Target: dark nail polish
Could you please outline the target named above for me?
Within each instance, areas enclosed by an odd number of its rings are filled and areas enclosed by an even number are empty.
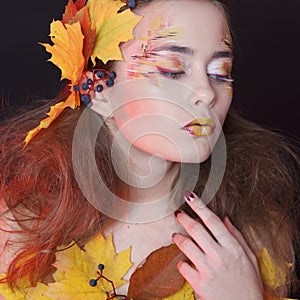
[[[193,193],[191,192],[189,196],[189,198],[195,199],[195,197]]]
[[[174,214],[176,218],[178,214],[182,212],[180,210],[176,210],[174,213]]]
[[[191,192],[187,190],[185,191],[184,191],[183,195],[186,200],[190,201],[189,197],[190,197]]]

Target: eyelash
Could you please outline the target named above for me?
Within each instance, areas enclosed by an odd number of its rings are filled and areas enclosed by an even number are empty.
[[[211,74],[207,74],[214,82],[219,83],[231,83],[235,80],[230,76],[232,75],[225,75]]]
[[[167,78],[174,79],[174,80],[179,79],[187,73],[184,71],[166,71],[162,69],[164,68],[157,67],[158,70],[161,75]],[[222,84],[223,83],[231,83],[234,81],[231,75],[227,75],[211,74],[207,73],[207,74],[214,82]]]
[[[223,83],[231,83],[234,81],[231,76],[227,75],[207,74],[214,82],[222,84]],[[180,79],[182,76],[186,74],[184,71],[178,72],[170,72],[160,71],[160,73],[162,76],[176,80],[176,79]]]
[[[159,70],[161,71],[159,71],[162,76],[173,79],[175,79],[173,80],[181,78],[182,76],[186,74],[184,71],[176,72],[170,72]]]

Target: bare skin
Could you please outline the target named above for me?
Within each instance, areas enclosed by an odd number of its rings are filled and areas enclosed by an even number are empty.
[[[177,120],[182,125],[192,118],[215,115],[222,126],[231,101],[230,84],[225,80],[217,83],[211,70],[218,69],[217,74],[222,72],[217,68],[222,62],[213,58],[218,53],[231,51],[222,40],[229,35],[228,27],[225,19],[217,8],[210,3],[198,1],[172,1],[156,2],[142,9],[143,20],[135,29],[135,40],[121,46],[125,61],[117,65],[119,71],[116,83],[129,87],[121,100],[114,88],[109,90],[107,99],[103,99],[105,93],[95,99],[92,109],[105,117],[114,135],[118,129],[132,146],[129,159],[134,161],[139,174],[146,174],[149,160],[152,156],[157,154],[170,164],[181,161],[193,163],[205,160],[210,153],[206,138],[196,138],[196,145],[191,152],[187,152],[190,137],[175,126],[169,135],[175,145],[187,145],[181,154],[165,140],[159,138],[168,131],[160,131],[166,128],[157,122],[150,128],[157,134],[153,135],[140,131],[141,140],[136,133],[137,128],[147,128],[147,119],[143,117],[153,113]],[[249,248],[241,234],[227,219],[222,221],[207,207],[199,209],[200,200],[197,199],[190,205],[203,221],[219,242],[215,242],[200,224],[183,213],[149,224],[126,225],[117,222],[106,228],[106,235],[112,231],[117,252],[132,246],[132,259],[134,266],[126,276],[127,280],[134,269],[153,251],[172,242],[171,236],[174,232],[173,241],[193,263],[196,269],[185,263],[178,263],[178,270],[194,289],[195,294],[203,300],[236,299],[263,300],[263,288],[255,256]],[[127,75],[129,68],[132,76],[132,58],[138,53],[150,27],[156,22],[158,13],[162,12],[162,24],[172,24],[172,29],[180,28],[180,34],[177,41],[168,41],[169,44],[183,45],[194,49],[194,56],[181,58],[189,67],[181,82],[193,87],[196,93],[191,94],[168,88],[170,81],[175,79],[157,78],[159,84],[150,77],[142,78],[141,84],[132,89],[130,85],[132,79]],[[148,197],[155,199],[161,192],[159,185],[150,190],[148,195],[144,190],[134,198],[141,202],[146,202]],[[173,180],[167,170],[162,179],[165,190],[170,190]],[[176,94],[180,94],[180,106],[172,106],[173,102],[156,101],[160,97],[164,99],[176,99]],[[137,77],[141,75],[140,69],[145,68],[143,64],[133,71]],[[158,174],[162,167],[158,163],[154,172]],[[140,99],[142,95],[151,97],[146,101]],[[122,293],[126,293],[127,285],[121,288]],[[127,126],[131,121],[136,122],[134,126]],[[193,33],[197,27],[197,40]],[[191,13],[182,14],[182,10],[187,10]],[[142,100],[130,102],[137,98]],[[162,233],[158,238],[157,232]],[[167,57],[171,54],[163,53]]]
[[[204,300],[230,299],[244,299],[263,300],[263,287],[260,275],[258,264],[255,256],[247,244],[241,233],[230,221],[228,217],[223,222],[193,193],[191,198],[187,192],[185,197],[190,206],[202,220],[217,241],[212,238],[201,224],[192,219],[183,212],[178,213],[176,219],[185,229],[189,234],[189,238],[179,234],[173,235],[173,240],[182,251],[189,258],[196,268],[195,269],[185,262],[178,263],[178,269],[181,274],[192,286],[197,296]]]
[[[166,172],[162,179],[164,190],[170,191],[175,170],[171,166],[179,162],[198,163],[203,161],[210,155],[211,149],[208,140],[216,141],[228,111],[231,101],[231,85],[226,78],[231,74],[221,74],[223,59],[215,58],[217,54],[230,52],[230,48],[223,40],[229,36],[228,27],[225,18],[218,9],[210,3],[190,0],[178,1],[169,1],[157,2],[146,7],[141,12],[146,16],[136,28],[136,39],[128,44],[124,44],[122,48],[125,60],[119,66],[118,80],[126,82],[130,79],[126,75],[133,57],[144,42],[149,27],[157,17],[157,12],[163,12],[165,23],[171,23],[174,28],[180,28],[181,35],[175,43],[195,50],[193,56],[180,56],[178,60],[183,61],[182,66],[189,66],[181,80],[182,86],[188,86],[192,89],[172,90],[168,95],[171,78],[167,78],[159,73],[159,85],[147,76],[140,87],[142,92],[156,92],[155,96],[173,100],[180,94],[180,105],[164,101],[143,102],[139,107],[135,106],[138,102],[130,103],[130,99],[123,99],[124,103],[114,95],[114,88],[110,88],[109,102],[99,96],[94,99],[92,109],[106,118],[108,123],[122,132],[129,143],[134,146],[129,154],[129,161],[134,161],[139,174],[147,174],[149,160],[154,154],[164,159],[158,159],[153,173],[158,175],[167,160],[170,173]],[[134,266],[126,276],[127,280],[135,268],[153,251],[174,242],[192,262],[195,268],[185,263],[178,263],[178,270],[191,285],[196,295],[203,300],[263,300],[262,284],[255,256],[250,249],[241,234],[227,219],[222,222],[208,207],[201,207],[200,199],[195,196],[195,201],[188,202],[217,240],[216,242],[200,224],[183,213],[177,214],[176,218],[172,215],[152,223],[125,225],[119,221],[108,225],[104,228],[104,236],[112,232],[117,252],[132,246],[132,259]],[[173,144],[157,135],[163,126],[156,122],[156,135],[144,134],[142,139],[138,140],[134,130],[130,131],[126,124],[133,120],[138,122],[133,129],[140,128],[144,129],[142,115],[135,115],[130,113],[139,112],[141,107],[149,110],[144,115],[155,112],[175,121],[171,125],[177,124],[178,127],[165,128],[164,134],[170,134]],[[198,117],[215,117],[220,126],[212,137],[196,138],[182,130],[182,126]],[[162,195],[161,185],[149,189],[149,194],[132,190],[134,201],[146,202]],[[191,152],[189,147],[184,147],[182,153],[173,145],[187,145],[192,142],[196,145]],[[125,285],[118,291],[126,294],[127,286]],[[6,254],[2,253],[1,260],[5,262]]]

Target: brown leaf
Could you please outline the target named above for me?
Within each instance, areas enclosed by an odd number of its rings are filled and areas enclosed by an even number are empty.
[[[174,243],[166,247],[163,247],[153,252],[148,256],[144,265],[136,270],[131,277],[128,292],[128,299],[147,300],[158,300],[171,295],[175,293],[183,287],[185,280],[177,270],[177,263],[181,260],[187,261],[187,259]]]

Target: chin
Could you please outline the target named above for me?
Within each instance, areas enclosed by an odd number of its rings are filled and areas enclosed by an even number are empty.
[[[135,144],[134,147],[149,155],[159,157],[163,160],[171,162],[184,163],[199,163],[203,162],[208,159],[211,153],[212,149],[210,144],[206,142],[196,143],[185,143],[183,142],[176,145],[173,143],[161,141],[153,141],[144,139]]]
[[[148,154],[159,157],[163,160],[170,162],[179,163],[187,163],[198,164],[203,162],[206,161],[209,157],[211,153],[210,151],[198,153],[197,152],[181,153],[182,154],[167,152],[169,153],[159,151],[155,152],[149,152],[147,151]]]
[[[166,158],[165,159],[171,162],[185,163],[198,164],[203,162],[207,160],[209,157],[211,153],[204,153],[200,155],[198,154],[193,155],[195,156],[184,156],[178,157],[174,156],[170,156]]]

